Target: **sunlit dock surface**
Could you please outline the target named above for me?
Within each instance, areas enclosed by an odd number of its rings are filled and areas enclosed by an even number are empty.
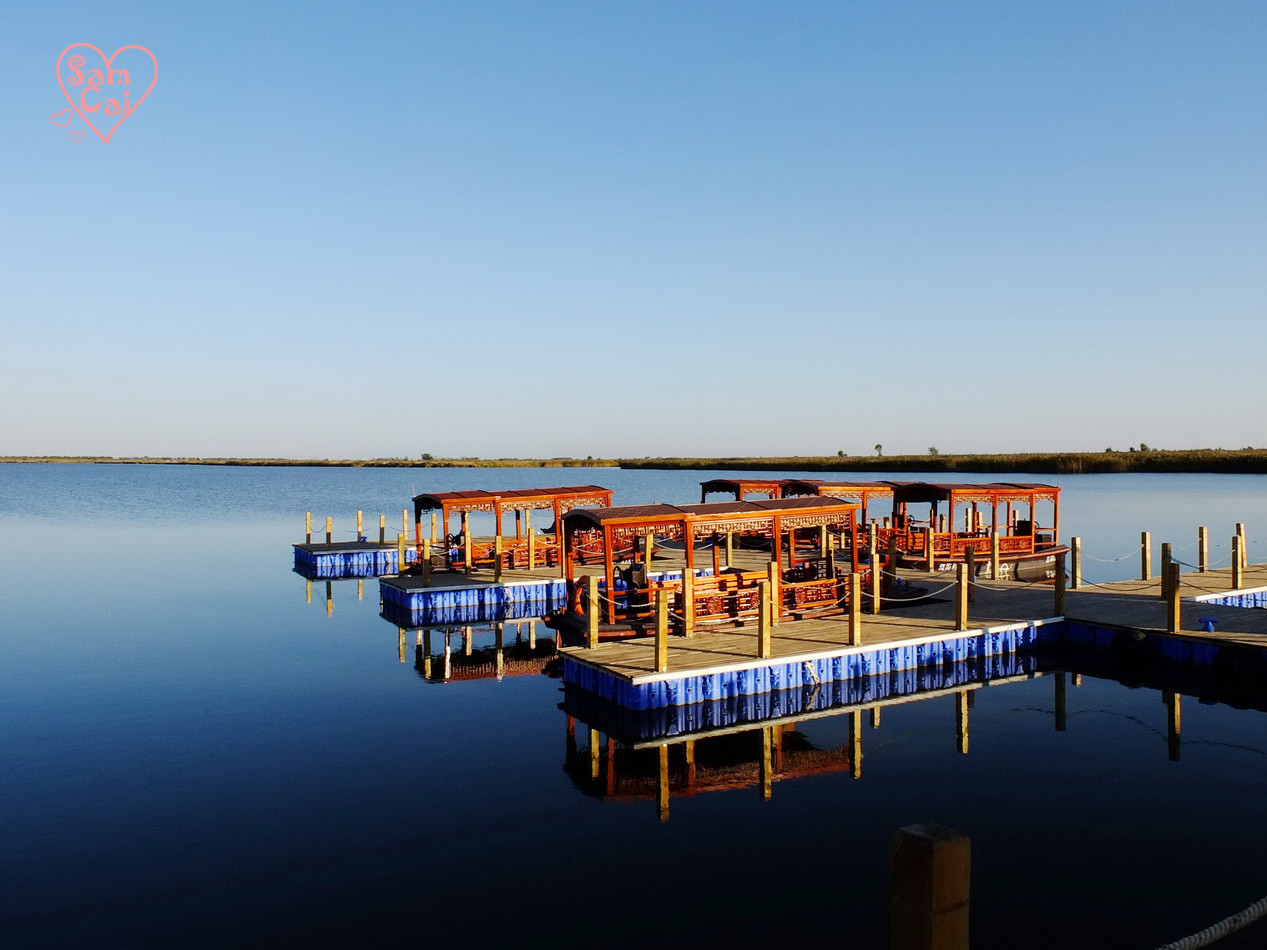
[[[779,623],[772,628],[770,656],[758,658],[756,627],[728,625],[697,629],[693,636],[670,638],[668,672],[656,672],[654,640],[646,638],[564,649],[564,680],[630,709],[649,709],[801,687],[948,663],[974,661],[1040,646],[1076,629],[1108,631],[1088,641],[1108,648],[1122,630],[1146,639],[1155,656],[1203,665],[1214,663],[1221,647],[1267,648],[1267,611],[1193,600],[1198,596],[1234,597],[1229,569],[1181,576],[1180,630],[1168,633],[1167,605],[1160,597],[1160,582],[1125,582],[1067,591],[1064,614],[1056,613],[1052,586],[1000,581],[976,582],[966,630],[955,630],[954,587],[941,576],[901,571],[909,586],[925,588],[928,596],[911,602],[884,603],[882,613],[862,616],[860,644],[850,645],[848,616],[840,615]],[[1267,566],[1247,567],[1241,581],[1258,588],[1267,577]]]

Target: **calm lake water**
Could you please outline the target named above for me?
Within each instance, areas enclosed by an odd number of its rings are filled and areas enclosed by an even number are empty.
[[[378,616],[377,582],[335,581],[333,614],[327,618],[323,585],[307,604],[304,581],[291,571],[291,542],[302,540],[304,511],[334,516],[336,536],[350,539],[358,507],[372,535],[383,512],[393,534],[414,492],[595,483],[614,489],[616,504],[697,499],[703,474],[591,470],[422,470],[0,465],[0,944],[13,947],[357,945],[682,945],[692,941],[885,947],[892,829],[932,819],[972,837],[974,948],[1152,947],[1200,929],[1267,894],[1267,721],[1262,713],[1185,701],[1181,758],[1169,760],[1161,694],[1089,677],[1068,690],[1068,730],[1054,729],[1053,676],[976,691],[969,754],[959,754],[953,696],[889,707],[864,733],[862,777],[839,770],[776,782],[769,802],[752,786],[673,798],[670,821],[658,822],[654,797],[614,801],[587,795],[565,770],[568,747],[560,681],[542,675],[446,684],[428,683],[399,651],[397,629]],[[1253,561],[1267,560],[1267,476],[1031,476],[990,477],[1062,485],[1062,534],[1083,536],[1090,582],[1134,577],[1141,529],[1194,563],[1197,525],[1211,528],[1212,560],[1226,565],[1235,521],[1247,522]],[[845,720],[838,716],[799,724],[804,741],[827,750],[846,742]],[[879,471],[842,477],[909,478]],[[1261,929],[1231,946],[1267,940]]]

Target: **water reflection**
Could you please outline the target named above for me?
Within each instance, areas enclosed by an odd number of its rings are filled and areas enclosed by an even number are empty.
[[[420,678],[433,684],[543,674],[558,656],[554,632],[545,627],[538,618],[526,620],[469,625],[409,628],[397,626],[400,662],[406,662],[408,641],[412,640],[414,668]]]

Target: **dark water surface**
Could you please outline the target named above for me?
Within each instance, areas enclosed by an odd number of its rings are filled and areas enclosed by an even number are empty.
[[[1195,931],[1267,894],[1267,724],[1262,713],[1185,701],[1181,759],[1169,761],[1161,694],[1088,677],[1068,691],[1068,730],[1054,730],[1053,676],[976,691],[969,755],[959,753],[952,696],[885,708],[879,728],[865,728],[861,778],[840,770],[776,782],[770,802],[754,786],[673,798],[669,822],[658,822],[654,797],[615,801],[585,795],[565,769],[567,739],[559,681],[541,675],[447,684],[427,683],[398,651],[397,629],[378,617],[377,582],[335,581],[333,615],[291,570],[290,542],[301,540],[304,511],[335,517],[336,535],[349,538],[358,507],[372,535],[383,512],[393,535],[413,492],[593,483],[616,489],[615,503],[696,500],[703,474],[589,470],[402,470],[0,465],[0,945],[17,947],[347,945],[680,945],[691,941],[884,947],[887,930],[889,838],[895,827],[932,819],[972,837],[974,947],[1150,947]],[[1234,522],[1247,521],[1253,561],[1265,560],[1267,476],[1122,475],[1055,478],[1015,475],[1014,480],[1053,481],[1064,488],[1062,534],[1084,537],[1092,582],[1133,577],[1141,529],[1194,563],[1196,526],[1211,527],[1213,561],[1226,557]],[[804,721],[797,730],[820,750],[846,742],[843,718]]]

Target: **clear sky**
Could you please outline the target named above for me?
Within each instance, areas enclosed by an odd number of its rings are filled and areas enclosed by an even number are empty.
[[[7,89],[0,111],[0,453],[322,457],[805,454],[999,451],[1267,445],[1267,3],[1253,2],[768,2],[52,3],[0,5],[0,53]],[[56,80],[58,54],[71,43],[152,49],[159,73],[152,93],[106,143],[49,121],[68,105]]]

